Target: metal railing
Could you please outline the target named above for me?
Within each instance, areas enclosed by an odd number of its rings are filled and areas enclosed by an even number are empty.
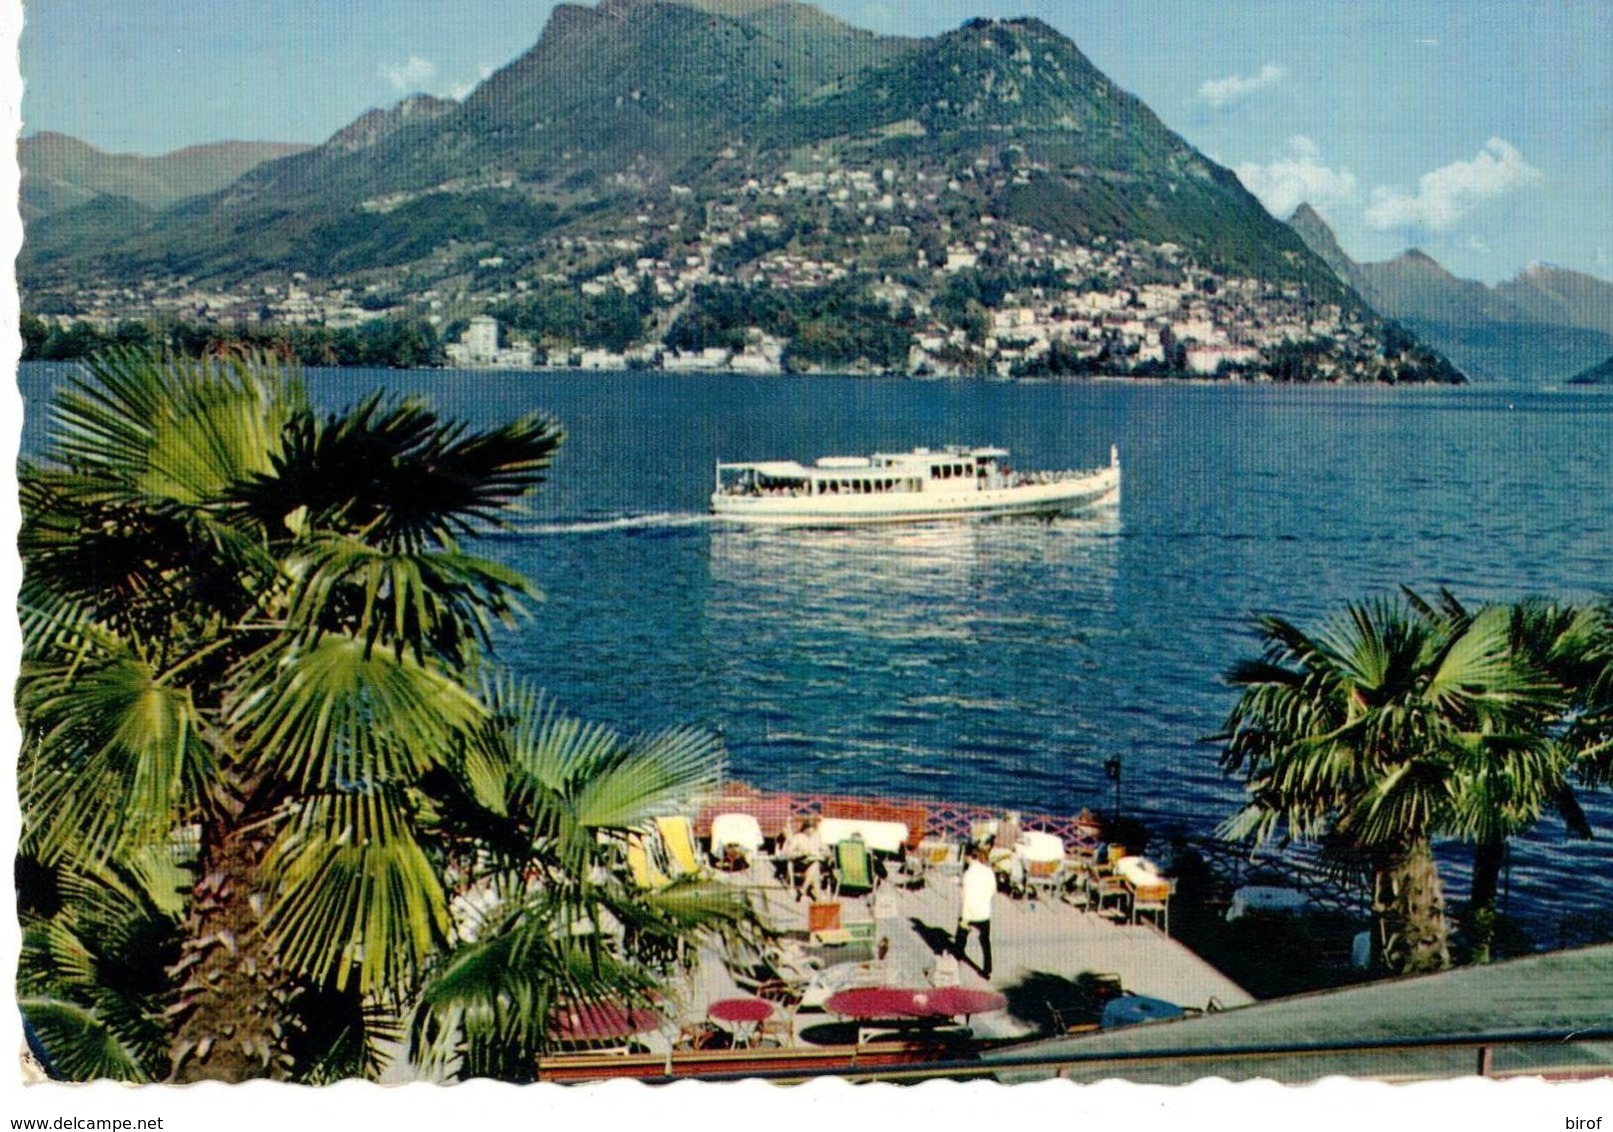
[[[692,1079],[714,1082],[740,1080],[804,1081],[823,1077],[862,1082],[914,1083],[935,1079],[963,1080],[1009,1076],[1088,1076],[1099,1070],[1105,1078],[1128,1079],[1128,1072],[1169,1069],[1173,1079],[1190,1080],[1200,1076],[1227,1076],[1225,1063],[1237,1062],[1248,1071],[1231,1079],[1249,1079],[1267,1075],[1278,1063],[1358,1056],[1391,1059],[1396,1070],[1372,1075],[1401,1080],[1480,1076],[1613,1077],[1613,1054],[1584,1050],[1579,1058],[1562,1057],[1509,1069],[1496,1067],[1496,1052],[1516,1049],[1569,1051],[1596,1043],[1613,1042],[1612,1026],[1583,1029],[1505,1032],[1462,1036],[1388,1038],[1366,1041],[1347,1040],[1093,1053],[1065,1049],[1055,1052],[993,1053],[987,1061],[977,1057],[870,1066],[708,1070],[641,1077],[645,1081]],[[1466,1072],[1434,1067],[1419,1069],[1409,1053],[1445,1053],[1470,1067]],[[1336,1068],[1319,1068],[1306,1079],[1341,1072]]]

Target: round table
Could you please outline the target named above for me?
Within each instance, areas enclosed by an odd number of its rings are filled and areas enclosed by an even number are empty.
[[[989,1013],[1007,1008],[1007,999],[1005,995],[991,990],[956,987],[938,988],[928,993],[926,1006],[935,1014],[948,1017],[964,1016],[966,1022],[975,1014]]]
[[[656,1010],[607,1002],[560,1007],[551,1019],[549,1031],[551,1036],[560,1041],[584,1043],[614,1040],[657,1029],[664,1019]]]
[[[1103,1010],[1100,1022],[1101,1028],[1108,1029],[1184,1017],[1186,1013],[1182,1007],[1164,1000],[1138,995],[1123,995],[1108,1002]]]
[[[752,997],[739,997],[714,1001],[708,1009],[709,1017],[731,1029],[736,1045],[749,1045],[759,1025],[773,1015],[773,1006],[763,999]]]
[[[935,1019],[970,1015],[1003,1009],[1007,1004],[1006,997],[997,992],[954,987],[917,989],[874,987],[845,990],[829,997],[824,1007],[832,1013],[855,1018],[904,1018]]]
[[[846,1017],[866,1019],[880,1018],[919,1017],[926,1013],[925,1008],[915,1002],[915,996],[924,993],[908,989],[885,987],[859,987],[837,992],[829,997],[824,1004],[826,1011]]]

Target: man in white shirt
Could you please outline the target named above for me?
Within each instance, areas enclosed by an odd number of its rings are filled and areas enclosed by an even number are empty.
[[[996,890],[996,875],[989,862],[990,844],[980,843],[974,846],[961,880],[961,904],[959,922],[953,942],[953,952],[960,961],[964,961],[964,950],[969,930],[974,929],[979,935],[983,963],[977,968],[985,979],[990,980],[992,969],[992,955],[990,937],[990,926],[992,905]]]

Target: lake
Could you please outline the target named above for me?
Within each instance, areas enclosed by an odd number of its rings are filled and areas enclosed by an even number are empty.
[[[1059,813],[1115,804],[1103,762],[1121,759],[1120,807],[1151,822],[1209,832],[1236,808],[1242,791],[1219,772],[1213,735],[1236,699],[1222,675],[1257,648],[1251,617],[1273,611],[1311,628],[1348,602],[1410,586],[1428,595],[1446,586],[1467,603],[1542,595],[1575,602],[1608,596],[1613,537],[1613,392],[1481,387],[1461,390],[1096,383],[1054,384],[627,374],[324,370],[308,374],[314,398],[336,408],[380,386],[425,395],[442,409],[484,423],[539,409],[558,417],[570,435],[528,518],[480,548],[532,576],[547,596],[524,627],[499,641],[499,657],[581,715],[631,731],[695,722],[725,735],[734,777],[766,788],[911,795]],[[1118,443],[1125,477],[1119,506],[1080,518],[836,531],[759,531],[715,526],[704,514],[717,459],[810,458],[950,443],[1004,445],[1018,468],[1096,467]],[[1557,917],[1613,905],[1611,840],[1571,841],[1551,818],[1515,848],[1509,898],[1549,945]],[[1449,895],[1465,896],[1465,851],[1444,852]],[[1606,792],[1585,799],[1599,830],[1613,834],[1613,801]],[[37,399],[58,370],[26,366],[22,386]],[[23,446],[37,442],[40,415],[31,399]]]

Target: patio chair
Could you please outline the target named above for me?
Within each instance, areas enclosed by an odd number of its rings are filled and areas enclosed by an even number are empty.
[[[1140,915],[1152,915],[1165,936],[1169,937],[1169,900],[1174,884],[1167,878],[1160,878],[1159,883],[1137,885],[1132,893],[1131,912],[1131,922],[1136,923]]]
[[[1124,878],[1115,872],[1115,863],[1126,853],[1122,846],[1112,845],[1099,853],[1092,866],[1089,875],[1089,888],[1092,898],[1094,910],[1102,915],[1107,904],[1113,902],[1118,916],[1125,918],[1128,914],[1127,906],[1130,896],[1130,890]]]
[[[697,875],[703,871],[689,818],[679,815],[655,818],[655,825],[675,875]]]
[[[1016,880],[1014,894],[1027,897],[1034,900],[1041,895],[1050,894],[1056,895],[1066,882],[1066,874],[1064,865],[1065,849],[1062,839],[1047,831],[1034,830],[1023,833],[1015,851],[1015,870],[1011,874]]]
[[[795,942],[786,940],[774,945],[764,945],[751,964],[745,965],[734,962],[728,964],[729,973],[740,990],[775,1003],[792,1008],[799,1002],[805,989],[823,969],[823,964],[813,956],[806,954]]]
[[[877,885],[871,854],[860,837],[854,836],[835,844],[834,890],[837,897],[855,896],[871,894]]]
[[[1062,859],[1051,860],[1026,860],[1024,881],[1027,896],[1033,901],[1037,901],[1043,896],[1057,897],[1064,887],[1067,879]]]

